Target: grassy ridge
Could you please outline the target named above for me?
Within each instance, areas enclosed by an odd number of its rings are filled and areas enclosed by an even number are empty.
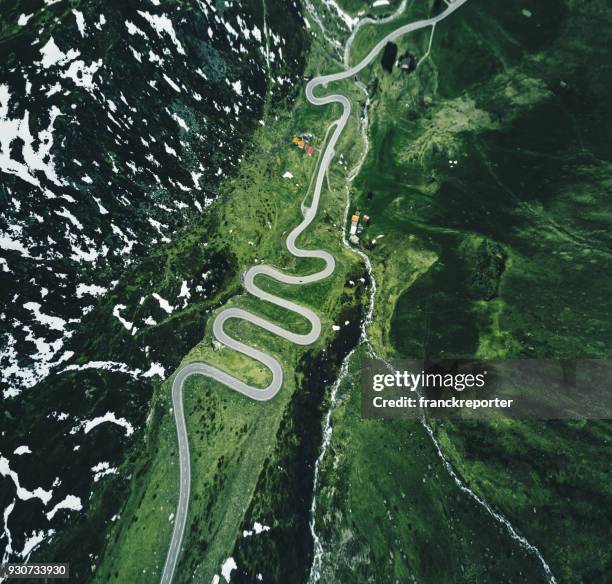
[[[261,276],[257,284],[312,308],[322,316],[323,336],[307,352],[247,323],[232,320],[226,328],[235,338],[262,348],[279,359],[286,370],[284,389],[269,403],[257,404],[201,376],[190,379],[185,388],[185,404],[192,456],[192,494],[187,529],[176,581],[209,581],[233,549],[263,469],[270,488],[279,480],[277,466],[272,464],[274,457],[285,458],[288,445],[280,441],[288,423],[286,414],[299,387],[308,386],[313,373],[303,359],[322,361],[330,384],[343,351],[323,352],[333,339],[354,338],[348,326],[337,334],[330,325],[350,313],[353,327],[358,326],[357,310],[364,289],[346,286],[348,275],[362,272],[355,257],[342,246],[340,221],[344,208],[344,167],[335,162],[328,175],[333,191],[324,191],[317,220],[298,242],[301,247],[328,249],[336,258],[336,272],[325,282],[300,288],[288,287]],[[315,262],[292,258],[283,246],[286,235],[301,219],[300,206],[318,160],[327,126],[340,111],[331,108],[319,111],[300,98],[294,109],[271,120],[256,134],[251,155],[243,163],[239,177],[225,185],[225,195],[217,207],[219,216],[216,236],[222,239],[237,262],[237,275],[256,263],[264,262],[292,272],[303,273],[322,268]],[[155,395],[147,436],[147,450],[135,465],[129,499],[110,535],[105,554],[94,576],[94,582],[120,582],[159,577],[173,526],[169,518],[177,502],[177,458],[174,423],[170,409],[170,378]],[[217,350],[212,342],[211,323],[216,311],[210,314],[203,339],[182,362],[203,361],[212,363],[251,383],[265,385],[268,373],[258,363],[227,349]],[[304,330],[303,319],[247,296],[235,296],[217,310],[234,305],[254,311],[294,330]],[[350,163],[361,147],[357,129],[359,111],[355,111],[338,148]],[[294,436],[293,442],[309,439],[308,456],[313,457],[320,438],[320,392],[310,393],[318,406],[311,410],[309,428],[315,439],[302,435]],[[303,130],[314,134],[315,157],[308,157],[290,145],[291,136]],[[298,565],[307,566],[310,541],[303,527],[303,518],[309,502],[302,500],[302,524],[295,536],[304,541]],[[271,507],[276,491],[258,490],[258,508]],[[292,179],[282,178],[286,170],[294,174]],[[315,53],[315,59],[326,59],[325,53]],[[240,556],[249,564],[247,551]]]

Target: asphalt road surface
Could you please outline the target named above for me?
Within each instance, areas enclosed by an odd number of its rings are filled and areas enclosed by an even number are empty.
[[[251,268],[244,274],[244,286],[247,292],[261,299],[301,315],[311,323],[311,331],[306,334],[296,334],[250,312],[236,308],[229,308],[219,313],[213,322],[213,334],[220,343],[260,362],[272,372],[272,379],[269,385],[263,389],[252,386],[213,366],[203,363],[188,364],[176,374],[172,387],[172,399],[178,438],[180,474],[179,500],[175,516],[173,533],[160,582],[164,584],[171,584],[180,552],[187,516],[191,481],[190,458],[182,395],[185,379],[194,374],[205,375],[254,400],[265,401],[272,399],[282,387],[283,370],[277,359],[259,350],[234,339],[225,333],[223,326],[226,321],[232,318],[246,320],[295,344],[308,345],[317,340],[321,331],[320,319],[312,310],[261,290],[255,283],[256,276],[263,275],[285,284],[304,285],[325,279],[334,272],[335,260],[331,254],[322,250],[304,250],[297,247],[295,243],[300,234],[309,226],[316,217],[325,175],[335,154],[335,146],[348,121],[352,106],[347,97],[337,94],[318,97],[313,94],[317,87],[355,76],[375,59],[386,44],[409,32],[432,26],[447,17],[468,0],[454,0],[443,12],[432,18],[418,21],[401,26],[381,40],[359,64],[339,72],[314,78],[306,85],[306,97],[312,104],[321,106],[336,103],[342,104],[343,112],[335,124],[335,129],[328,143],[318,166],[312,201],[309,207],[302,207],[304,217],[301,223],[290,232],[286,241],[287,250],[296,257],[321,259],[326,265],[321,271],[303,276],[289,275],[270,266],[262,265]]]

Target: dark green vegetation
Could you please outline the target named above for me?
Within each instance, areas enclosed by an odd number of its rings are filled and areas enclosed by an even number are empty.
[[[422,293],[426,283],[411,288],[402,298],[395,317],[409,319],[395,330],[395,344],[402,353],[414,356],[444,352],[458,354],[544,356],[606,356],[612,333],[596,316],[604,314],[607,300],[605,279],[594,284],[594,274],[607,273],[611,250],[607,228],[609,186],[602,171],[609,163],[608,138],[603,121],[610,106],[602,94],[610,84],[606,12],[591,1],[568,14],[562,3],[552,2],[527,18],[512,7],[488,9],[472,2],[440,26],[446,33],[434,36],[431,57],[423,62],[416,77],[407,77],[397,70],[391,76],[377,75],[381,105],[373,109],[373,150],[357,182],[357,193],[375,192],[374,199],[359,204],[374,217],[372,234],[402,232],[439,258],[429,274],[431,295]],[[427,334],[442,331],[441,323],[457,321],[466,335],[447,334],[441,345]],[[426,50],[427,35],[422,33],[414,51],[420,57]],[[602,31],[592,43],[583,37],[591,29]],[[393,126],[386,123],[389,114],[403,113]],[[547,310],[553,302],[557,310]]]
[[[327,390],[338,374],[337,365],[355,344],[360,333],[360,318],[357,310],[364,310],[362,305],[358,309],[348,310],[339,315],[339,322],[351,322],[324,352],[313,356],[306,354],[299,364],[299,391],[295,393],[280,423],[277,444],[273,455],[267,460],[242,526],[242,530],[251,530],[256,520],[274,528],[268,533],[247,538],[237,543],[234,555],[239,567],[237,573],[232,575],[232,582],[253,582],[253,574],[261,574],[264,582],[305,582],[309,574],[312,558],[312,541],[309,524],[312,493],[313,462],[318,455],[321,439],[320,432],[322,415],[330,405],[326,399]]]
[[[352,361],[350,371],[341,388],[341,405],[335,410],[333,440],[322,465],[323,486],[319,491],[318,532],[323,541],[324,555],[322,582],[437,582],[477,583],[488,582],[543,582],[540,564],[512,540],[505,529],[490,517],[483,508],[462,493],[441,464],[431,439],[420,424],[412,421],[366,420],[362,419],[359,387],[360,365],[365,352],[361,350]]]
[[[362,241],[372,260],[378,283],[377,312],[370,336],[377,353],[389,357],[610,357],[612,327],[608,316],[612,289],[612,243],[610,99],[612,84],[612,14],[605,2],[543,2],[522,6],[473,0],[437,27],[429,54],[415,73],[385,72],[379,63],[360,75],[374,97],[370,129],[371,150],[354,187],[355,206],[373,218]],[[416,494],[397,504],[405,525],[392,510],[397,493],[423,475],[420,453],[429,448],[423,429],[407,423],[361,421],[355,375],[351,392],[335,415],[335,438],[326,460],[319,520],[323,532],[327,581],[342,580],[357,569],[356,582],[385,575],[384,581],[406,581],[410,573],[423,582],[546,581],[542,568],[517,555],[521,546],[508,538],[492,539],[487,533],[496,521],[469,513],[479,532],[470,541],[481,553],[467,561],[474,549],[460,551],[473,572],[462,572],[462,560],[452,554],[470,528],[470,519],[462,518],[464,532],[458,534],[448,527],[461,512],[450,508],[444,488],[447,477],[431,450],[425,457],[430,471],[439,473],[435,484],[426,479],[418,495],[431,497],[415,504]],[[612,497],[606,453],[612,433],[608,421],[577,422],[434,423],[440,444],[467,485],[510,519],[515,528],[541,551],[559,582],[607,582],[610,571],[610,512]],[[400,56],[408,50],[420,59],[428,52],[429,30],[398,41]],[[469,505],[469,500],[453,486],[453,505]],[[385,500],[391,517],[378,517],[372,510]],[[425,563],[437,542],[445,542],[445,551]],[[394,543],[405,548],[405,555],[384,553]],[[368,43],[356,38],[356,49],[365,52]],[[492,565],[492,555],[510,563]]]

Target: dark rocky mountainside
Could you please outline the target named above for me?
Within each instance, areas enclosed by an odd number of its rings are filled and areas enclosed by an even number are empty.
[[[127,446],[139,437],[153,383],[167,376],[203,333],[202,315],[215,301],[221,282],[233,275],[233,259],[218,245],[207,246],[206,236],[215,225],[215,214],[210,205],[217,197],[223,180],[234,173],[241,159],[250,152],[252,136],[270,110],[294,98],[294,82],[302,74],[305,39],[302,18],[296,3],[277,0],[237,2],[202,0],[192,2],[27,0],[2,5],[0,20],[0,206],[1,386],[4,402],[0,425],[0,496],[4,519],[0,540],[5,559],[22,560],[69,521],[76,511],[86,510],[93,489],[104,481],[119,480],[117,469]]]

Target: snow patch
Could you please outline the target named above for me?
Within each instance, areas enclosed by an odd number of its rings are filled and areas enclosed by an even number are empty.
[[[42,57],[40,63],[43,68],[49,68],[56,65],[63,65],[73,60],[81,54],[78,50],[70,49],[67,53],[63,53],[56,44],[53,37],[51,36],[45,45],[40,50]]]
[[[93,419],[85,421],[82,425],[85,434],[87,434],[96,427],[101,424],[110,422],[125,428],[125,432],[126,436],[130,436],[133,434],[134,430],[133,426],[124,418],[117,418],[115,413],[109,411],[104,416],[100,416]]]
[[[249,537],[253,535],[258,535],[265,532],[270,531],[271,528],[256,521],[255,521],[251,530],[243,530],[243,537]]]
[[[30,554],[48,537],[50,537],[56,531],[52,530],[48,530],[46,533],[42,530],[35,532],[37,531],[32,532],[32,535],[25,540],[23,549],[20,555],[22,559],[28,559]],[[47,4],[49,4],[49,0],[46,0]]]
[[[28,15],[22,13],[19,18],[17,24],[20,26],[25,26],[33,15],[33,13]]]
[[[49,111],[49,123],[46,129],[39,131],[37,136],[38,150],[34,148],[35,140],[30,131],[29,110],[25,111],[22,119],[8,117],[10,96],[8,84],[0,84],[0,170],[17,176],[27,182],[42,189],[45,195],[52,199],[56,197],[47,189],[43,189],[35,175],[35,171],[42,171],[48,180],[59,186],[63,186],[56,174],[53,157],[50,152],[53,145],[53,132],[55,120],[61,112],[56,106],[52,106]],[[23,140],[22,151],[23,161],[11,158],[11,145],[13,140]]]
[[[162,33],[167,34],[171,39],[176,47],[178,52],[182,55],[186,55],[184,48],[178,39],[174,30],[172,22],[168,16],[164,14],[160,15],[154,15],[149,13],[149,12],[138,10],[138,14],[146,20],[156,32],[161,39]]]
[[[67,509],[75,511],[79,511],[82,510],[82,506],[81,499],[73,495],[67,495],[63,500],[55,505],[52,510],[47,513],[46,514],[48,520],[51,520],[59,510],[63,509]]]
[[[132,22],[128,20],[125,24],[129,34],[133,36],[138,35],[146,39],[148,39],[147,35],[139,28],[133,23]]]
[[[155,376],[153,375],[158,375],[161,379],[165,379],[166,376],[165,369],[161,364],[157,363],[152,363],[148,371],[142,374],[142,377],[149,378]]]
[[[98,482],[102,477],[113,474],[117,474],[117,469],[110,466],[109,462],[101,462],[96,465],[90,468],[94,473],[94,482]]]
[[[68,366],[60,372],[62,373],[72,371],[81,371],[91,369],[99,369],[114,372],[124,373],[130,375],[135,379],[139,377],[141,373],[141,369],[131,369],[124,363],[109,361],[90,361],[81,365],[74,364]]]
[[[170,78],[164,73],[163,72],[163,77],[166,82],[177,92],[180,93],[181,91],[180,87]]]
[[[61,74],[62,78],[69,78],[78,86],[90,91],[96,88],[93,78],[94,74],[102,67],[102,58],[97,61],[93,61],[88,67],[83,60],[77,60],[72,62],[67,70]]]
[[[22,305],[27,309],[33,312],[35,319],[40,323],[48,326],[51,330],[63,331],[66,325],[66,321],[60,318],[47,315],[41,312],[41,304],[34,302],[29,302]]]
[[[187,124],[178,114],[172,112],[171,116],[177,123],[178,125],[186,131],[189,131],[189,128]]]
[[[78,299],[82,298],[86,294],[90,295],[94,297],[98,297],[104,295],[107,291],[107,289],[101,286],[93,284],[87,285],[89,284],[79,283],[76,289],[76,295]]]
[[[187,306],[188,303],[191,296],[191,292],[190,292],[188,284],[186,280],[183,280],[178,298],[184,298],[183,307],[183,308]]]
[[[221,568],[221,572],[223,577],[228,584],[230,582],[231,574],[233,570],[237,569],[237,565],[233,557],[229,557],[223,564]]]
[[[87,33],[86,32],[86,26],[83,13],[78,10],[74,9],[73,8],[72,12],[75,17],[77,25],[78,30],[82,37],[85,37]]]
[[[20,484],[18,474],[14,471],[10,469],[9,460],[0,455],[0,475],[11,478],[16,488],[18,498],[25,501],[34,498],[39,498],[46,506],[52,497],[52,491],[43,490],[40,486],[33,491],[30,491],[24,488]]]
[[[152,295],[158,302],[160,306],[166,313],[170,314],[174,311],[174,307],[170,305],[168,301],[162,297],[157,293],[153,293]]]
[[[128,331],[132,331],[133,327],[134,327],[133,323],[128,321],[121,316],[120,312],[128,307],[122,304],[117,304],[113,309],[113,316],[115,316]]]

